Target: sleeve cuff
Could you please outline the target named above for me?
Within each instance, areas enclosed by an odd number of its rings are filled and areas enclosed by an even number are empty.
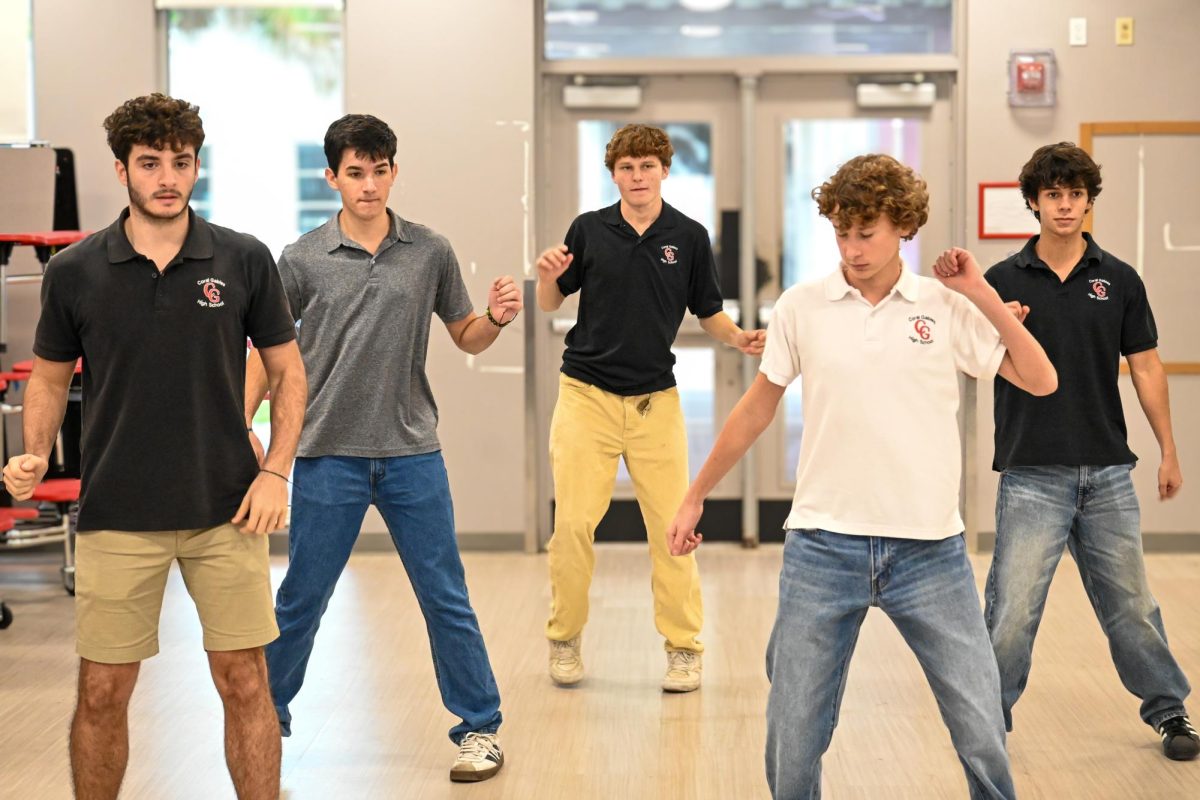
[[[283,344],[296,338],[296,334],[294,326],[285,330],[266,335],[258,335],[250,334],[250,338],[254,347],[258,349],[271,347]]]

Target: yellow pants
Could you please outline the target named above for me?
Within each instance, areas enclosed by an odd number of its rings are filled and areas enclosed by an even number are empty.
[[[655,623],[669,650],[703,651],[697,637],[704,620],[698,571],[694,555],[675,557],[669,554],[666,533],[688,488],[686,431],[677,388],[625,398],[561,374],[559,394],[550,429],[550,451],[556,497],[554,532],[549,544],[549,563],[552,592],[551,613],[545,630],[549,640],[568,640],[581,633],[588,618],[588,594],[594,568],[594,534],[610,503],[620,456],[625,458],[648,534],[652,571],[651,586],[655,602]],[[640,412],[638,406],[648,399],[650,403]]]

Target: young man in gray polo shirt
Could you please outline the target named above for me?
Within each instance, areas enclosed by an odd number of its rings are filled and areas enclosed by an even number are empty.
[[[309,401],[295,467],[288,572],[278,591],[276,612],[281,636],[267,652],[271,688],[284,737],[291,734],[289,705],[300,689],[321,617],[358,536],[368,506],[374,504],[382,515],[408,573],[426,621],[437,679],[445,707],[461,719],[449,732],[460,751],[449,776],[458,782],[490,779],[504,763],[496,733],[501,721],[498,691],[467,588],[457,545],[449,486],[436,432],[437,410],[424,369],[432,314],[438,314],[458,348],[473,355],[484,351],[522,308],[521,292],[510,276],[492,282],[485,315],[475,315],[449,241],[431,230],[396,216],[386,205],[396,174],[396,136],[386,124],[370,115],[348,115],[331,124],[325,138],[328,184],[342,195],[342,210],[327,223],[285,248],[278,265],[293,316],[299,323],[298,342],[310,379]],[[247,426],[266,388],[254,363],[248,370]]]

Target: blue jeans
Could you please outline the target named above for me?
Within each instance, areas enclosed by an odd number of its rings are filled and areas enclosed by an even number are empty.
[[[1155,729],[1162,721],[1185,713],[1183,702],[1191,688],[1169,649],[1159,607],[1149,589],[1143,561],[1138,500],[1131,483],[1131,466],[1047,466],[1012,468],[1002,473],[997,500],[997,539],[986,587],[986,620],[1000,670],[1006,728],[1012,730],[1012,709],[1025,688],[1031,666],[1031,654],[1051,581],[1065,546],[1076,561],[1084,587],[1108,641],[1114,663],[1125,688],[1141,699],[1141,718]]]
[[[971,798],[1014,798],[999,693],[999,681],[962,535],[931,541],[843,535],[821,530],[788,531],[780,583],[779,610],[768,647],[767,671],[771,684],[768,703],[766,764],[768,783],[775,800],[807,800],[820,797],[821,761],[836,726],[850,661],[862,622],[870,606],[878,606],[889,616],[915,654],[932,689],[966,775]]]
[[[426,623],[435,674],[445,707],[462,721],[449,731],[456,744],[470,731],[494,733],[502,722],[498,691],[479,626],[469,600],[464,571],[457,545],[448,479],[440,451],[422,455],[376,459],[333,456],[295,459],[288,570],[278,592],[275,609],[281,635],[265,649],[271,689],[284,737],[290,735],[291,715],[288,707],[301,687],[320,621],[357,538],[368,506],[374,504],[382,515],[408,575]]]

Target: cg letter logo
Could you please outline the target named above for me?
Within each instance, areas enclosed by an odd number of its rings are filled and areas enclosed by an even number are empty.
[[[1099,301],[1105,301],[1109,299],[1109,290],[1110,282],[1101,278],[1097,278],[1090,283],[1091,292],[1088,295],[1091,299]]]
[[[933,343],[934,326],[936,325],[936,320],[924,315],[910,317],[909,320],[912,324],[912,330],[916,335],[908,335],[910,342],[917,343],[921,345],[928,345]]]
[[[672,245],[664,245],[661,248],[663,254],[662,263],[669,264],[673,264],[677,263],[676,255],[677,247]]]
[[[215,277],[210,277],[196,281],[201,288],[204,299],[197,299],[196,301],[199,306],[205,308],[218,308],[225,305],[221,293],[226,283]]]

